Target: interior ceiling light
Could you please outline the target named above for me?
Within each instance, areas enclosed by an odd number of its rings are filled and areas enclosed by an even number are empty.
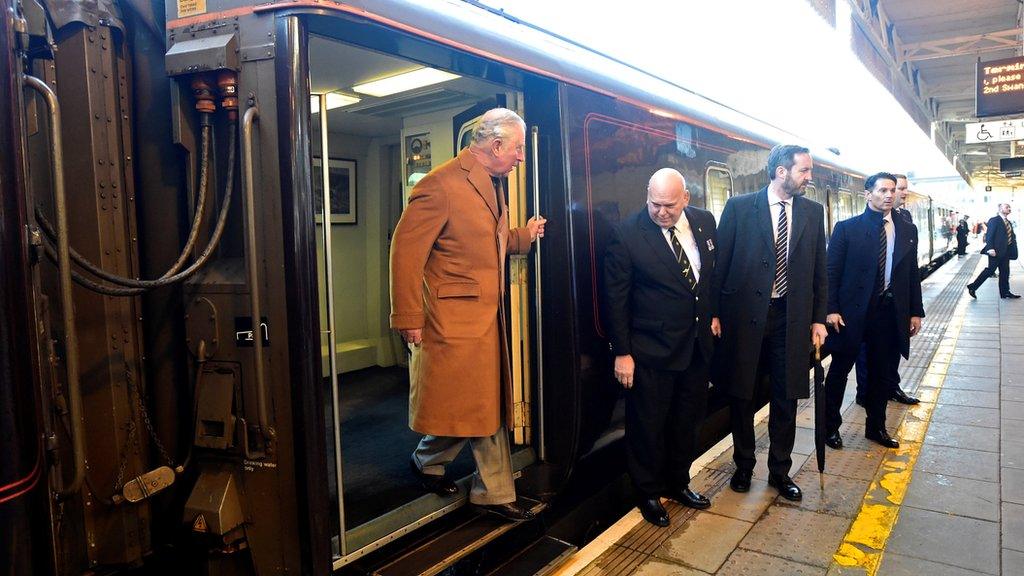
[[[328,92],[326,95],[326,109],[330,110],[357,103],[362,100],[358,97],[336,92]],[[320,104],[320,94],[311,94],[311,109],[313,113],[318,113]]]
[[[421,68],[415,70],[373,81],[360,84],[353,87],[354,91],[359,93],[377,97],[382,97],[459,78],[457,75],[431,68]]]

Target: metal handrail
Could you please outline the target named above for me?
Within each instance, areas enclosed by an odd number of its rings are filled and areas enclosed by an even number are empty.
[[[260,288],[258,280],[257,243],[255,220],[255,195],[253,173],[253,127],[259,115],[258,107],[250,106],[243,115],[242,128],[243,165],[244,175],[246,242],[245,258],[250,288],[250,313],[252,320],[257,409],[259,429],[265,440],[272,441],[277,435],[269,421],[265,384]]]
[[[39,93],[46,102],[50,117],[51,167],[52,171],[56,218],[58,272],[65,342],[65,358],[67,377],[67,393],[69,401],[69,416],[71,420],[71,437],[74,462],[74,472],[71,482],[59,487],[50,486],[59,500],[66,499],[78,493],[85,478],[86,456],[83,419],[83,409],[80,382],[78,347],[72,291],[72,266],[68,233],[67,203],[64,182],[64,169],[61,114],[57,95],[43,80],[29,75],[23,75],[23,84]],[[53,481],[59,481],[59,475],[54,475]]]

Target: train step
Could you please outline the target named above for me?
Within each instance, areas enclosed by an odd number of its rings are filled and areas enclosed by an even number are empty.
[[[428,540],[373,572],[374,576],[434,576],[519,525],[486,513],[479,513],[471,516],[462,523],[432,539]],[[519,503],[528,506],[535,514],[539,514],[547,504],[520,496]]]
[[[561,566],[577,550],[576,546],[550,536],[545,536],[540,539],[488,574],[488,576],[545,576],[551,573]]]

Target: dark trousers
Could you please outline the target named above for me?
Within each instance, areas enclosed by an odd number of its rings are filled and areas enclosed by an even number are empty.
[[[962,236],[958,235],[957,238],[957,244],[956,255],[966,255],[967,239],[966,235]]]
[[[859,404],[866,404],[867,384],[867,354],[866,345],[862,343],[859,353],[856,360],[856,398]],[[894,373],[889,376],[892,383],[892,387],[890,391],[890,397],[900,391],[902,391],[900,387],[901,377],[898,371],[898,361],[896,362]]]
[[[998,279],[1000,295],[1003,296],[1010,293],[1009,284],[1009,259],[1005,254],[997,257],[988,256],[988,265],[969,286],[976,291],[998,268],[999,275]]]
[[[759,358],[759,364],[755,380],[755,387],[760,386],[766,372],[770,383],[769,439],[770,445],[767,463],[771,476],[780,479],[788,478],[792,463],[792,451],[795,439],[795,424],[797,400],[787,398],[786,387],[786,304],[784,299],[774,300],[770,306]],[[730,414],[734,449],[734,461],[739,470],[751,472],[756,464],[755,452],[754,421],[755,406],[753,399],[743,399],[733,397]],[[754,398],[760,396],[755,389]]]
[[[645,496],[663,495],[668,488],[684,489],[690,483],[689,471],[697,450],[698,432],[705,416],[708,392],[709,366],[696,344],[690,366],[682,371],[662,370],[636,363],[633,387],[626,391],[625,434],[628,472],[637,489]]]
[[[891,378],[894,373],[898,374],[899,351],[898,344],[898,329],[894,306],[891,296],[881,298],[870,307],[866,316],[863,343],[866,348],[866,370],[867,388],[864,402],[867,415],[866,425],[869,430],[879,430],[885,427],[887,401],[895,384]],[[842,424],[841,407],[848,376],[857,359],[857,351],[833,351],[831,363],[825,382],[826,392],[826,429],[829,433],[837,431]]]

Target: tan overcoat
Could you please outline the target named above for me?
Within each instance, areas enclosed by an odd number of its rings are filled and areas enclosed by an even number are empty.
[[[530,235],[526,228],[508,229],[507,206],[499,207],[491,177],[466,148],[456,157],[433,170],[416,185],[394,233],[391,251],[391,327],[398,330],[423,329],[422,344],[414,353],[410,366],[410,427],[419,433],[439,436],[482,437],[494,434],[501,423],[501,409],[504,401],[505,421],[511,423],[511,382],[504,325],[505,254],[529,252]]]

